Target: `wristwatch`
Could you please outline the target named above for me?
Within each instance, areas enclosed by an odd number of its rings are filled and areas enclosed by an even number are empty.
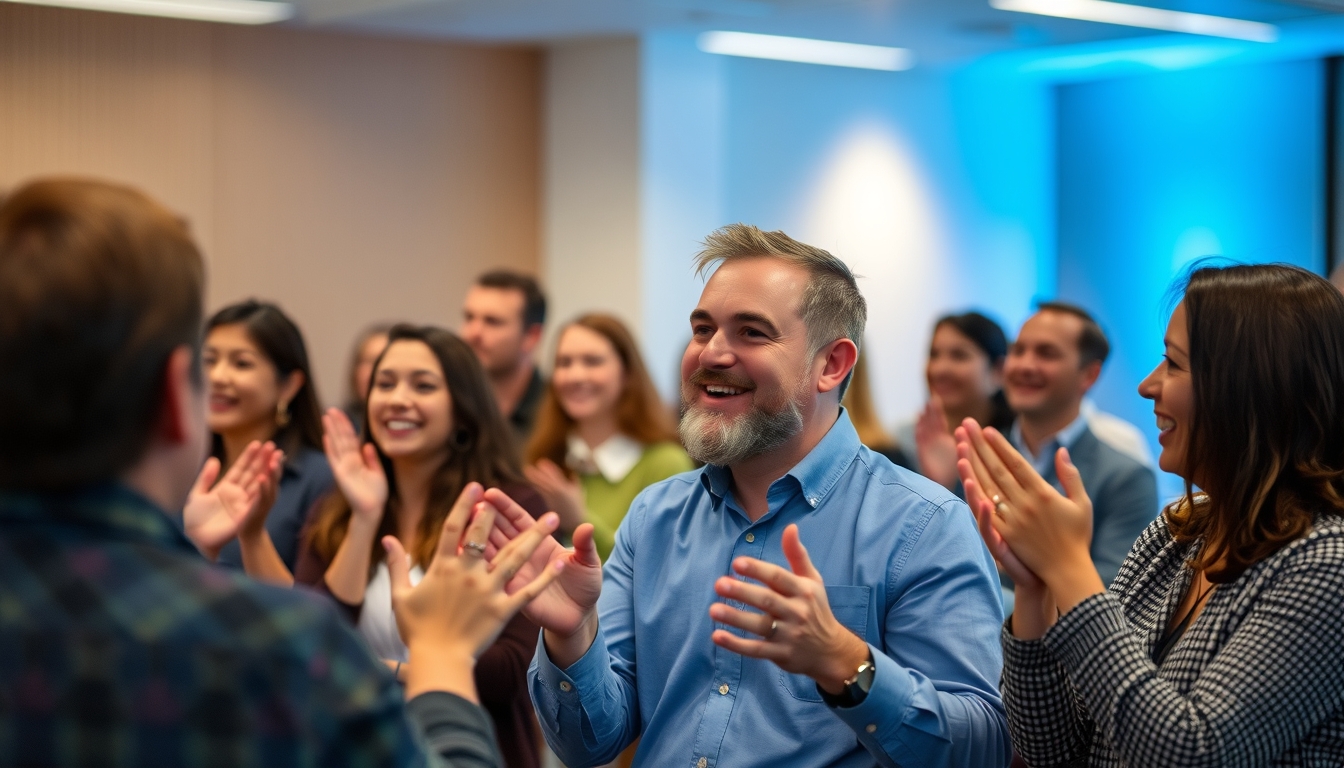
[[[830,694],[818,685],[817,690],[824,702],[833,707],[844,708],[856,706],[864,701],[871,688],[875,673],[875,668],[870,650],[869,658],[862,663],[852,677],[844,681],[844,686],[840,694]]]

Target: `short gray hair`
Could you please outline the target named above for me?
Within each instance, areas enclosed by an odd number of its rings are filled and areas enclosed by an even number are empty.
[[[781,231],[763,231],[754,226],[739,223],[722,227],[710,234],[695,259],[696,273],[702,276],[716,264],[749,257],[774,257],[808,270],[811,277],[802,295],[800,315],[807,330],[810,355],[814,355],[824,346],[840,338],[849,338],[858,348],[861,344],[867,317],[866,301],[856,285],[856,277],[845,263],[826,251],[795,240]]]

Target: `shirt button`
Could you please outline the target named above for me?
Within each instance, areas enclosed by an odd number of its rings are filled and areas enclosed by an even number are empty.
[[[562,691],[568,692],[572,690],[572,685],[567,681],[561,681],[559,686]]]
[[[815,507],[819,502],[819,498],[814,496],[809,498],[808,500],[811,506]]]
[[[727,695],[730,689],[728,684],[724,683],[719,686],[718,691],[722,695]]]
[[[749,532],[745,536],[746,542],[751,543],[755,542],[755,538],[754,534]]]
[[[865,727],[866,733],[873,733],[877,730],[877,726],[874,724],[869,724]]]
[[[707,757],[700,757],[696,764],[698,768],[706,768],[707,764]]]

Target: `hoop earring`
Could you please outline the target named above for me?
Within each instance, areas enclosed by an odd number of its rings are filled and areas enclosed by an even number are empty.
[[[280,400],[277,404],[275,420],[278,427],[283,428],[288,425],[291,419],[288,409],[288,403]]]
[[[471,436],[469,431],[464,428],[455,431],[453,435],[453,441],[454,447],[460,450],[464,450],[471,446]]]

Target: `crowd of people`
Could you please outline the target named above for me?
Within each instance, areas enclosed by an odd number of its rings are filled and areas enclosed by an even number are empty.
[[[501,269],[482,274],[468,290],[458,331],[403,322],[370,326],[353,344],[345,407],[322,409],[301,329],[278,305],[250,299],[202,317],[204,264],[182,220],[142,193],[113,183],[47,178],[0,197],[0,560],[0,765],[433,765],[541,768],[544,741],[565,765],[814,766],[1306,766],[1344,763],[1344,668],[1332,661],[1344,616],[1344,296],[1322,277],[1284,265],[1200,267],[1179,288],[1160,362],[1137,393],[1153,402],[1162,452],[1154,458],[1138,428],[1100,410],[1088,397],[1111,352],[1106,334],[1084,307],[1043,302],[1012,336],[980,311],[947,314],[928,328],[927,405],[893,432],[878,418],[864,356],[867,303],[844,261],[783,234],[738,224],[709,233],[695,263],[706,285],[692,314],[676,407],[661,402],[630,330],[615,316],[591,312],[566,321],[542,366],[546,297],[533,277]],[[1157,469],[1183,477],[1186,492],[1165,507],[1157,499]]]

